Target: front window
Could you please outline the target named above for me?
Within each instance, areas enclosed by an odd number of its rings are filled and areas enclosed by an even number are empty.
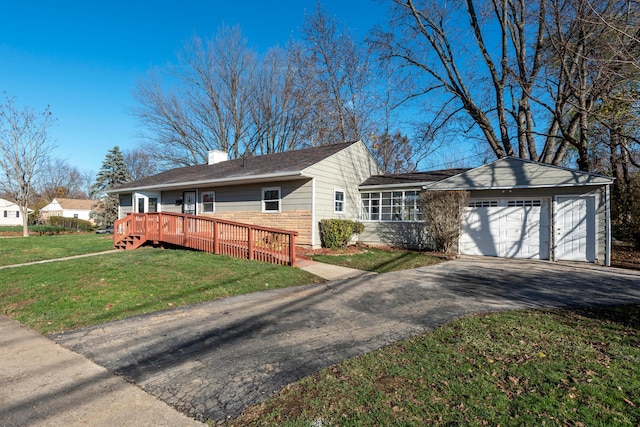
[[[415,190],[396,190],[398,191],[372,192],[361,193],[361,219],[369,221],[420,221],[422,218],[418,203],[419,195],[419,191]]]
[[[215,192],[204,192],[206,193],[202,193],[202,213],[215,213]]]
[[[342,190],[334,190],[334,213],[344,213],[345,211],[345,192]]]
[[[280,212],[281,210],[280,202],[281,202],[281,187],[269,187],[262,189],[262,212]]]

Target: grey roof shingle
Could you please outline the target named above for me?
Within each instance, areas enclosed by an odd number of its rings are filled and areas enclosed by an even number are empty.
[[[462,168],[456,168],[454,169],[448,169],[432,171],[396,174],[380,175],[375,175],[370,177],[361,184],[361,186],[408,184],[412,184],[417,185],[432,182],[440,181],[467,171],[470,169]]]
[[[274,175],[285,174],[300,171],[323,160],[357,142],[358,141],[302,149],[298,150],[230,160],[210,165],[198,165],[173,169],[135,181],[124,184],[111,191],[115,192],[130,189],[134,189],[184,183],[228,180],[235,180],[243,178],[250,179],[255,176]]]

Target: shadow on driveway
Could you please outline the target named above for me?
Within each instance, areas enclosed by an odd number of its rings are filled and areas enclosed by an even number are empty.
[[[463,257],[453,261],[413,270],[360,277],[314,285],[269,291],[205,303],[123,320],[51,336],[53,340],[88,357],[109,370],[122,376],[186,414],[199,420],[221,420],[239,415],[246,406],[261,402],[285,385],[340,361],[440,326],[456,318],[474,313],[537,307],[575,307],[599,305],[640,303],[640,272],[578,264],[570,265],[539,261],[514,260],[480,257]]]

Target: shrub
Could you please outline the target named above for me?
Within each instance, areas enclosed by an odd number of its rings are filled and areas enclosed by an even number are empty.
[[[325,219],[320,221],[320,233],[322,245],[324,247],[332,249],[345,248],[352,239],[354,235],[362,233],[364,230],[364,225],[361,223],[356,221],[339,219]]]
[[[449,253],[458,241],[463,213],[469,197],[469,192],[465,191],[458,190],[454,191],[425,191],[420,194],[420,208],[422,212],[425,223],[426,230],[434,241],[436,250]]]
[[[60,217],[54,216],[49,218],[48,222],[50,226],[55,226],[69,230],[82,231],[88,231],[94,228],[94,225],[89,221],[75,218]]]

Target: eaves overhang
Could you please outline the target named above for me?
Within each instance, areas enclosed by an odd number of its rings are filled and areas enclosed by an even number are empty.
[[[442,186],[438,185],[433,188],[435,183],[423,186],[422,189],[429,191],[452,191],[456,190],[471,191],[500,190],[528,189],[543,188],[573,187],[594,186],[601,186],[611,184],[611,182],[586,182],[577,184],[575,183],[560,183],[556,184],[536,185],[494,186],[480,186],[476,187],[455,185],[449,186]]]
[[[228,185],[235,185],[250,184],[266,182],[270,182],[275,180],[284,181],[293,180],[301,178],[313,178],[303,171],[291,171],[291,172],[272,174],[268,174],[247,176],[229,177],[214,179],[179,182],[167,184],[157,184],[132,187],[124,187],[106,191],[106,193],[113,194],[127,193],[139,191],[158,190],[171,190],[192,188],[213,187],[218,187]]]
[[[423,188],[435,182],[404,182],[406,183],[383,184],[375,185],[377,184],[367,185],[362,185],[358,186],[358,190],[368,191],[372,190],[385,189],[397,189],[416,188],[414,187]]]

